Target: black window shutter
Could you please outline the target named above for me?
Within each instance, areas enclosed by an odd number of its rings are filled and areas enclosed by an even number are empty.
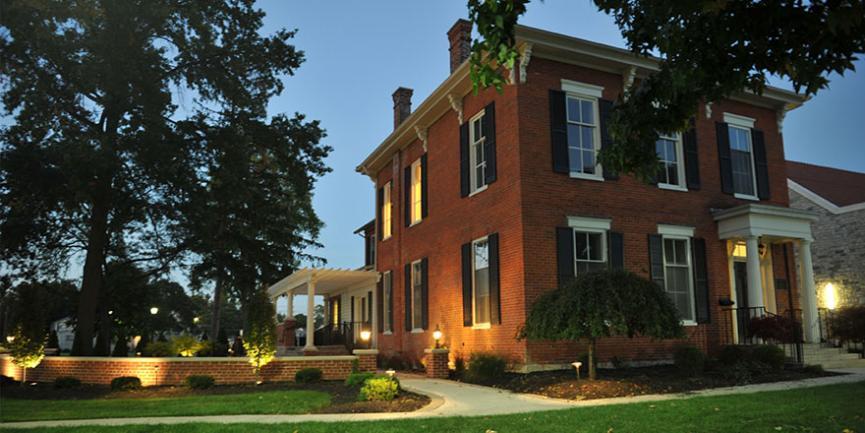
[[[608,233],[609,241],[609,260],[610,268],[616,270],[623,270],[624,268],[623,234],[619,232],[611,232]]]
[[[460,142],[460,191],[461,197],[465,197],[469,195],[470,189],[470,175],[469,136],[469,122],[462,123],[459,128]]]
[[[710,310],[708,278],[706,251],[706,243],[704,239],[700,238],[693,238],[692,241],[693,262],[694,266],[694,294],[696,317],[697,323],[710,323]]]
[[[496,134],[495,111],[495,103],[492,102],[486,106],[483,123],[485,129],[484,134],[485,139],[484,146],[484,154],[486,158],[485,184],[493,183],[497,178],[496,167]]]
[[[650,276],[652,280],[662,288],[665,288],[663,257],[663,239],[661,235],[657,234],[650,234],[648,237],[650,265]]]
[[[428,329],[428,309],[429,305],[428,268],[428,259],[424,257],[421,261],[421,300],[422,304],[421,319],[422,329]]]
[[[384,332],[383,298],[383,294],[384,274],[382,276],[377,283],[376,288],[376,324],[379,333]]]
[[[410,226],[411,222],[411,179],[412,175],[410,166],[404,168],[404,181],[403,185],[404,199],[404,219],[406,227]]]
[[[383,187],[379,187],[377,194],[376,217],[376,227],[377,237],[379,240],[383,240],[383,223],[382,218],[383,196]]]
[[[498,233],[492,233],[488,238],[489,270],[490,324],[501,324],[500,289],[499,266],[499,237]]]
[[[566,104],[566,97],[565,92],[551,89],[549,92],[550,108],[550,119],[551,137],[553,172],[569,174],[570,172],[567,139]]]
[[[420,159],[421,171],[421,218],[426,218],[428,214],[428,173],[427,154],[423,154]]]
[[[390,288],[389,292],[387,309],[388,307],[388,312],[387,312],[390,325],[390,331],[393,331],[394,327],[394,311],[393,307],[394,303],[394,293],[393,276],[393,272],[389,272],[386,274],[388,286]]]
[[[372,323],[373,317],[373,293],[372,291],[368,291],[367,296],[367,320]]]
[[[405,291],[404,304],[404,310],[405,320],[404,327],[406,331],[412,331],[412,309],[411,294],[412,290],[411,285],[411,264],[406,264],[404,272]]]
[[[574,237],[572,228],[568,227],[556,227],[556,234],[557,265],[558,283],[560,287],[571,280],[575,277]]]
[[[355,314],[355,297],[351,295],[350,300],[350,319],[352,323],[357,322],[357,320]]]
[[[601,141],[600,146],[601,150],[607,149],[613,144],[610,136],[608,127],[614,102],[603,99],[598,99],[599,111],[599,121]],[[619,178],[618,173],[608,168],[604,167],[603,170],[603,177],[607,180],[615,180]]]
[[[770,194],[768,169],[766,149],[764,135],[763,131],[754,129],[751,131],[752,137],[752,142],[754,151],[755,173],[757,184],[758,197],[762,200],[766,200],[770,199]]]
[[[732,162],[729,141],[729,135],[728,124],[721,122],[716,122],[716,134],[720,168],[721,187],[723,192],[729,194],[734,194],[734,189],[732,175]]]
[[[688,189],[693,190],[699,190],[701,186],[700,181],[699,167],[698,146],[695,126],[693,117],[690,121],[690,128],[683,133],[683,147],[686,183]]]
[[[472,242],[462,244],[461,251],[462,275],[463,320],[465,326],[473,326],[473,313],[472,260]]]

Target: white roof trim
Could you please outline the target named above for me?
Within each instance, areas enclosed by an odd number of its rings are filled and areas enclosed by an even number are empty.
[[[268,288],[268,294],[272,299],[288,293],[303,294],[307,293],[307,284],[312,281],[315,285],[315,294],[334,294],[361,287],[371,287],[377,283],[379,276],[378,271],[368,270],[334,269],[319,268],[301,268]]]
[[[713,216],[718,225],[719,240],[742,239],[754,236],[762,236],[785,239],[794,239],[813,240],[810,224],[819,218],[814,212],[777,206],[757,204],[747,204],[728,209],[718,210],[713,210]]]
[[[856,203],[843,206],[839,206],[826,199],[814,192],[791,179],[787,179],[788,188],[796,192],[826,210],[833,214],[842,214],[856,211],[865,210],[865,202]]]

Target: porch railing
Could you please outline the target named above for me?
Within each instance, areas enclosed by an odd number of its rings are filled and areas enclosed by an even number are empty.
[[[334,345],[344,345],[347,350],[351,351],[356,348],[361,348],[362,344],[358,344],[355,340],[360,340],[360,332],[363,330],[371,330],[371,322],[341,322],[334,324],[327,324],[317,329],[314,335],[314,344],[319,346]]]
[[[789,362],[802,365],[804,361],[801,310],[788,310],[780,314],[768,312],[764,307],[743,307],[724,309],[730,313],[723,316],[735,324],[737,331],[737,337],[734,337],[732,323],[729,323],[731,331],[728,335],[728,344],[752,345],[761,344],[776,344],[784,350]]]

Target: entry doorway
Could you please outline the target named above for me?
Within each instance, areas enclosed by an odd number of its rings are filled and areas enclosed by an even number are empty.
[[[733,312],[735,319],[737,331],[738,343],[744,343],[747,339],[749,334],[748,327],[750,320],[748,294],[748,286],[747,263],[744,261],[733,260],[733,280],[736,299]]]

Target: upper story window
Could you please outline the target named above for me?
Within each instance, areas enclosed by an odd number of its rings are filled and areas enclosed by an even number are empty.
[[[486,110],[483,110],[470,120],[469,154],[470,162],[470,192],[473,193],[483,190],[487,184],[487,157],[485,149],[486,135],[485,114]]]
[[[658,186],[662,188],[673,189],[685,189],[685,169],[683,161],[683,152],[682,135],[677,133],[672,135],[661,135],[656,142],[656,151],[661,165],[657,178]]]
[[[420,222],[422,218],[422,167],[421,160],[419,159],[411,165],[410,205],[410,217],[411,225]]]
[[[567,127],[569,160],[571,174],[597,175],[597,154],[600,142],[598,130],[597,113],[597,100],[568,94],[567,99]]]
[[[385,240],[391,237],[393,228],[392,223],[392,181],[389,181],[384,185],[382,193],[383,196],[381,213],[382,217],[382,223],[381,227],[382,233],[382,240]]]
[[[733,194],[737,198],[753,200],[769,199],[769,185],[767,169],[767,159],[765,142],[763,132],[755,129],[755,119],[730,113],[724,113],[724,123],[718,123],[719,156],[721,160],[721,169],[722,191]]]
[[[754,163],[750,129],[744,128],[740,126],[730,124],[728,127],[730,145],[734,192],[745,196],[754,197],[756,188],[755,184],[754,167]]]
[[[473,298],[474,324],[479,325],[490,324],[490,266],[489,243],[488,238],[484,237],[473,242],[472,247],[473,253],[472,257],[473,283]]]

